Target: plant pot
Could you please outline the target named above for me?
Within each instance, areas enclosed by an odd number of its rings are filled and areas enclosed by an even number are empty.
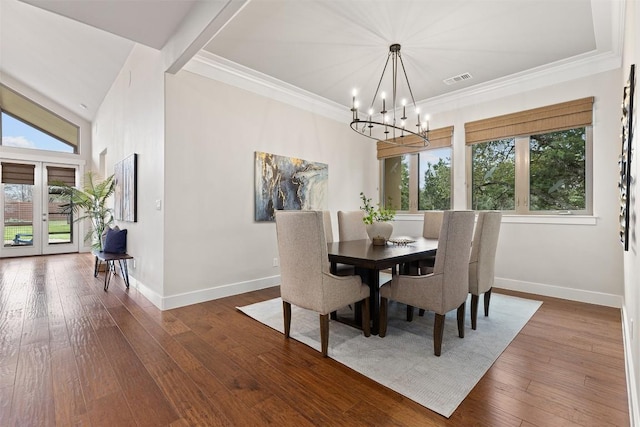
[[[393,226],[391,223],[383,222],[375,222],[372,224],[366,224],[366,230],[369,237],[372,241],[374,245],[385,245],[387,240],[389,239],[393,231]]]

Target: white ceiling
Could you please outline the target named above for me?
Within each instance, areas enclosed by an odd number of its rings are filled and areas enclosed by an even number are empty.
[[[247,68],[257,76],[265,75],[349,108],[353,88],[358,89],[368,107],[383,69],[390,43],[400,43],[402,56],[416,101],[428,100],[458,90],[516,77],[574,62],[589,65],[600,58],[620,56],[622,0],[214,0],[222,6],[235,4],[220,23],[220,14],[204,11],[200,0],[0,0],[0,72],[45,95],[90,121],[136,42],[163,51],[178,35],[191,34],[190,47],[184,51],[196,53],[201,47],[205,56]],[[218,23],[211,35],[196,28],[189,33],[184,27],[216,19]],[[442,80],[468,72],[474,78],[447,86]]]

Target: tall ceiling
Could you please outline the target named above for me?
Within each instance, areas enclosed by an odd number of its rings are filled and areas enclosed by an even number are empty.
[[[576,64],[598,70],[598,62],[620,57],[623,0],[207,0],[0,0],[0,76],[5,75],[46,96],[88,120],[92,119],[136,42],[161,51],[169,57],[167,70],[174,73],[195,54],[253,76],[292,87],[335,105],[351,108],[353,88],[357,90],[365,111],[376,89],[391,45],[398,42],[414,98],[418,102],[444,96],[452,92]],[[444,80],[467,73],[472,77],[451,85]],[[410,98],[400,71],[399,97]],[[384,80],[390,80],[389,69]]]

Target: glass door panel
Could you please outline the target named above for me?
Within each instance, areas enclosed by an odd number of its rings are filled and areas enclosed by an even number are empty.
[[[25,184],[3,184],[4,189],[3,193],[4,201],[4,247],[19,246],[33,246],[33,185]]]
[[[42,204],[43,243],[42,254],[78,252],[79,245],[76,237],[78,227],[74,220],[73,213],[69,210],[70,197],[63,195],[58,184],[63,183],[72,186],[76,185],[76,168],[71,166],[43,164],[43,185],[44,189]]]

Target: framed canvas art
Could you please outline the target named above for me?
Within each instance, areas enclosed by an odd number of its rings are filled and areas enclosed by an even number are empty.
[[[115,182],[114,207],[114,215],[116,220],[132,222],[137,222],[137,154],[134,153],[123,160],[115,164],[114,178]]]
[[[255,221],[275,221],[275,210],[326,210],[328,206],[328,165],[326,164],[261,152],[255,152]]]
[[[631,165],[633,145],[633,125],[635,78],[635,64],[631,66],[628,80],[625,85],[623,92],[621,127],[621,153],[619,161],[620,171],[619,189],[620,191],[620,239],[625,251],[629,250],[629,230],[631,199],[630,195],[631,175]]]

